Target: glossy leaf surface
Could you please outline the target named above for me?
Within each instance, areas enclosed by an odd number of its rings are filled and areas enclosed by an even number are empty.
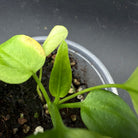
[[[25,35],[18,35],[14,36],[10,39],[0,45],[0,80],[1,80],[8,83],[15,84],[21,83],[25,81],[31,77],[33,73],[34,73],[40,69],[43,65],[45,61],[45,57],[46,57],[43,49],[39,43],[30,37]]]
[[[46,131],[43,133],[39,133],[36,135],[29,136],[28,138],[85,138],[83,137],[88,138],[110,138],[108,137],[102,136],[94,132],[89,131],[84,129],[70,128],[65,128],[67,129],[58,130],[60,129],[55,130],[57,129],[51,129],[53,130]]]
[[[124,85],[126,88],[126,89],[129,93],[131,97],[135,110],[137,113],[138,115],[138,66],[135,71],[134,71],[130,77],[124,84]]]
[[[45,51],[47,57],[50,53],[51,53],[60,45],[63,40],[65,40],[68,34],[68,30],[63,26],[59,25],[56,25],[51,31],[44,43],[43,46],[43,47]]]
[[[88,128],[89,129],[96,132],[100,133],[100,134],[109,136],[117,138],[121,138],[123,137],[127,138],[138,137],[138,120],[134,113],[131,110],[127,104],[118,96],[108,91],[102,90],[96,90],[91,92],[90,92],[86,98],[83,102],[81,109],[81,116],[83,121]]]
[[[72,79],[72,75],[70,63],[69,58],[68,51],[68,47],[65,41],[63,41],[58,50],[55,60],[54,64],[50,77],[50,81],[49,85],[50,93],[53,95],[51,96],[58,97],[64,97],[68,92],[71,86]]]

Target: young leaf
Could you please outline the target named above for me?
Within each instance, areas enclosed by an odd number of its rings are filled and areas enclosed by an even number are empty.
[[[30,37],[25,35],[18,35],[14,36],[5,42],[0,45],[0,80],[1,80],[8,83],[15,84],[21,83],[25,81],[30,78],[32,74],[39,70],[43,65],[45,61],[45,53],[43,49],[39,43]]]
[[[50,77],[49,89],[51,94],[53,95],[51,96],[58,97],[64,97],[68,92],[71,86],[72,79],[72,75],[70,63],[68,53],[68,47],[65,41],[63,41],[58,50],[55,60],[54,64]]]
[[[127,138],[138,137],[138,119],[135,115],[131,110],[127,104],[118,96],[108,91],[102,90],[96,90],[89,93],[86,98],[83,102],[81,109],[81,116],[83,121],[88,128],[89,129],[96,132],[101,133],[99,134],[110,136],[116,138],[122,137]]]
[[[90,131],[89,131],[85,129],[71,128],[67,128],[65,129],[54,129],[46,131],[43,133],[39,133],[36,135],[29,136],[28,138],[85,138],[83,137],[90,138],[108,138],[110,137],[103,136],[97,133]]]
[[[47,56],[55,50],[60,44],[63,40],[65,40],[68,34],[68,30],[63,26],[59,25],[56,25],[51,31],[44,43],[43,45],[44,51],[45,49],[46,56]]]
[[[123,84],[126,88],[126,89],[129,93],[131,97],[135,110],[137,113],[138,115],[138,66],[136,69],[132,74],[128,80]]]

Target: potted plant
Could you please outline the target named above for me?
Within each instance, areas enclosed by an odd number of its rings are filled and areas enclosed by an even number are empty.
[[[80,138],[85,136],[89,138],[94,137],[138,137],[138,118],[124,101],[120,97],[103,88],[112,88],[112,87],[124,89],[128,91],[133,101],[136,112],[138,112],[138,95],[137,97],[138,89],[137,85],[138,77],[138,69],[136,69],[129,79],[125,83],[121,84],[104,84],[91,87],[80,90],[70,95],[68,95],[70,88],[74,89],[74,86],[72,86],[72,72],[68,52],[68,47],[65,39],[67,36],[68,32],[66,28],[62,26],[55,26],[45,41],[42,46],[36,41],[30,37],[23,35],[18,35],[13,37],[4,43],[0,45],[0,80],[12,84],[18,84],[22,83],[26,81],[32,76],[36,82],[37,86],[37,91],[39,96],[43,102],[46,102],[46,107],[51,117],[53,128],[43,133],[41,127],[38,134],[29,136],[30,138],[37,137],[43,137],[47,138],[52,137],[76,138]],[[72,128],[65,126],[61,117],[59,110],[66,108],[79,108],[82,120],[88,129],[76,128]],[[48,93],[41,81],[42,79],[42,67],[44,64],[47,57],[56,49],[58,45],[60,45],[57,51],[49,82],[49,89],[50,95]],[[86,94],[84,99],[79,102],[67,102],[80,94]],[[19,121],[20,123],[25,122],[23,115],[21,114]],[[38,78],[37,70],[40,70],[39,76]],[[52,98],[49,96],[52,94]]]

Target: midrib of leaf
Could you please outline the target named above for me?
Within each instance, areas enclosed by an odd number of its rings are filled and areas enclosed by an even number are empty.
[[[58,82],[57,95],[55,101],[55,103],[58,103],[59,99],[59,97],[61,89],[61,81],[62,77],[61,74],[62,62],[59,64],[59,75]],[[61,60],[63,58],[62,56]]]
[[[58,96],[59,96],[61,89],[61,84],[62,80],[61,71],[59,73],[59,79],[58,92]],[[62,67],[62,61],[60,65],[60,71]]]

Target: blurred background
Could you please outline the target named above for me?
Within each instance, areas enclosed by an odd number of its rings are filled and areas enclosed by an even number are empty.
[[[58,24],[66,26],[69,30],[69,34],[68,39],[76,42],[82,45],[97,56],[104,64],[107,68],[111,74],[113,78],[116,83],[121,83],[125,81],[130,75],[138,65],[138,0],[0,0],[0,43],[5,41],[14,35],[19,34],[25,34],[31,36],[46,36],[53,27]],[[124,98],[127,103],[131,104],[128,94],[120,92],[121,97]]]

